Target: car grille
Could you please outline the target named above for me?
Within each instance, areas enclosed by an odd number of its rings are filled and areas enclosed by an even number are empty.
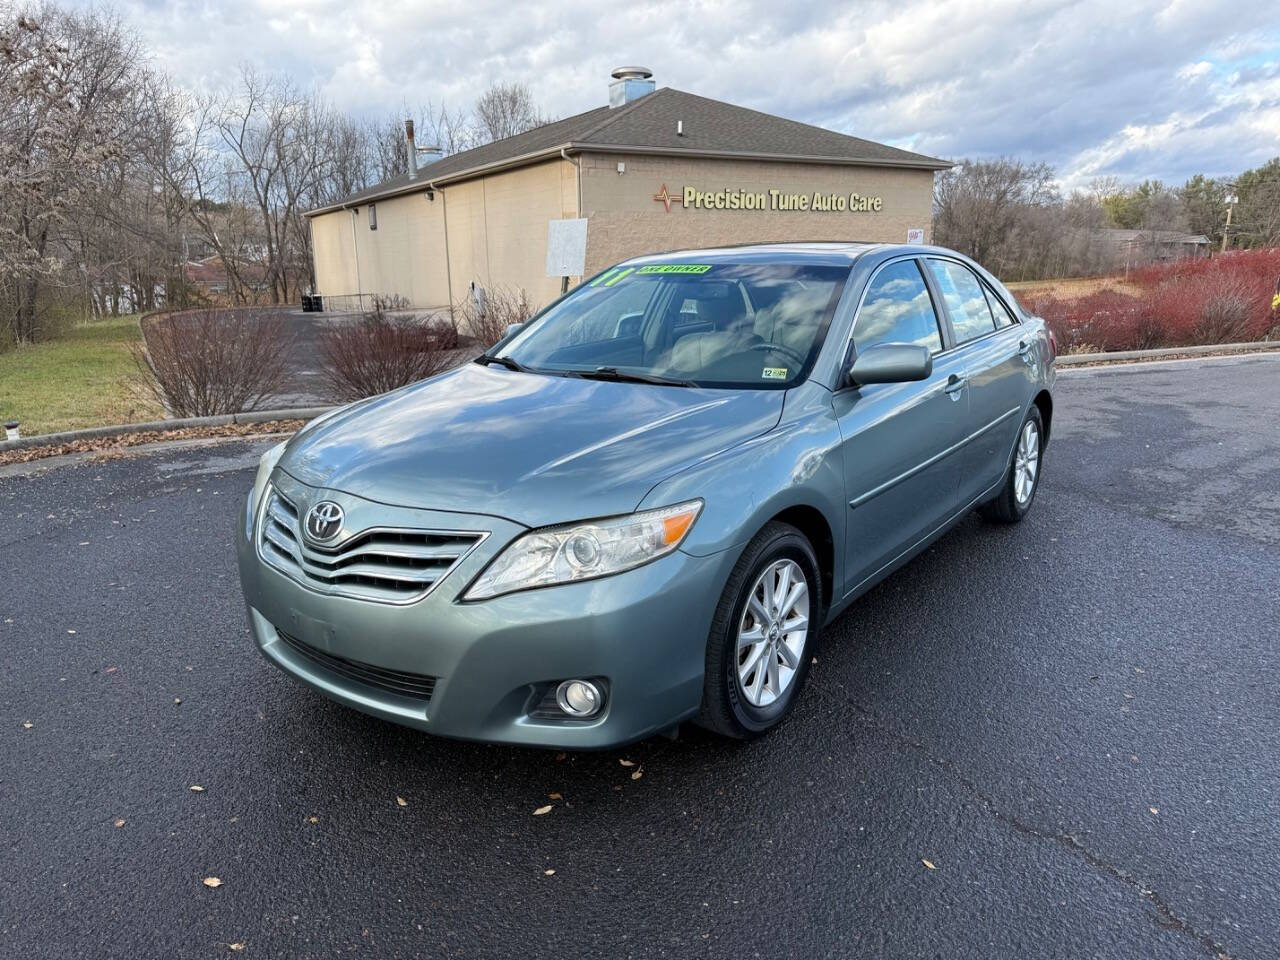
[[[296,653],[317,665],[346,679],[352,680],[399,695],[427,702],[431,699],[438,678],[382,668],[336,656],[320,650],[282,631],[277,630],[277,636]]]
[[[259,525],[258,547],[261,558],[274,568],[307,587],[323,592],[357,599],[390,603],[409,603],[422,598],[452,570],[484,537],[486,533],[372,528],[355,535],[331,549],[307,542],[302,535],[298,509],[272,487],[268,492]]]

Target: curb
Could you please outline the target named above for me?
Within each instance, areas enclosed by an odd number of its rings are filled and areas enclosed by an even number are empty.
[[[0,441],[0,453],[36,447],[69,443],[81,440],[106,438],[144,432],[165,432],[197,427],[210,427],[258,423],[297,419],[310,420],[331,410],[332,406],[240,412],[235,414],[169,420],[90,428],[51,434],[28,436],[12,441]]]
[[[1211,345],[1190,346],[1178,348],[1163,348],[1090,354],[1059,355],[1055,361],[1058,366],[1077,366],[1139,360],[1157,360],[1209,355],[1215,356],[1280,351],[1280,341],[1263,341],[1257,342]]]

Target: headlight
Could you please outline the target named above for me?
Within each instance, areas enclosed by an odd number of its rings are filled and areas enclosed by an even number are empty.
[[[480,600],[523,589],[593,579],[619,573],[645,564],[677,549],[688,533],[702,508],[702,501],[690,501],[685,503],[617,518],[531,531],[511,543],[470,587],[463,599]]]
[[[265,452],[261,457],[257,471],[254,484],[246,506],[246,538],[252,540],[252,535],[253,524],[257,509],[268,481],[283,453],[288,441],[283,441]]]

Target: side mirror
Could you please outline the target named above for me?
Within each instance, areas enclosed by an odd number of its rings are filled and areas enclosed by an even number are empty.
[[[920,381],[928,378],[932,372],[932,354],[928,347],[922,345],[901,343],[885,343],[871,346],[857,356],[848,368],[844,378],[844,386],[858,386],[877,383],[891,383]]]
[[[510,337],[523,328],[523,323],[512,323],[507,325],[504,334],[504,339]]]

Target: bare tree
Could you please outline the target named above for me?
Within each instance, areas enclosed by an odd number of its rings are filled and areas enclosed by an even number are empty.
[[[478,142],[491,142],[518,134],[546,123],[547,119],[539,114],[528,86],[519,82],[503,83],[494,83],[480,95],[474,107],[476,138]]]
[[[991,161],[962,161],[955,167],[936,176],[934,195],[934,234],[937,242],[952,247],[997,270],[1009,259],[1008,242],[1021,210],[1059,202],[1051,168],[1045,164],[1029,164],[1008,158]]]
[[[48,3],[39,7],[0,11],[0,295],[10,338],[24,343],[40,336],[39,306],[42,285],[65,278],[60,240],[72,215],[92,192],[95,179],[125,155],[129,126],[125,109],[127,93],[135,79],[140,52],[137,39],[111,14],[64,12]]]

